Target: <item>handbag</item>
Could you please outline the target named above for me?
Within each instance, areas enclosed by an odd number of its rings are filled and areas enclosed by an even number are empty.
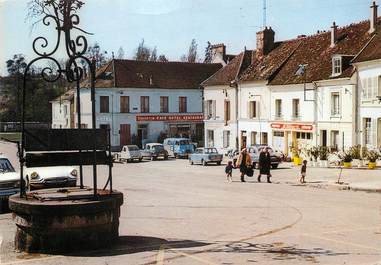
[[[246,170],[246,172],[245,172],[248,177],[252,177],[254,175],[254,171],[252,167],[248,167]]]

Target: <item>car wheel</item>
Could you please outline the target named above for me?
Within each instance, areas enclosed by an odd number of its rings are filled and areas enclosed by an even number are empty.
[[[143,157],[139,158],[139,162],[140,162],[144,159],[142,158]]]
[[[218,160],[217,165],[221,165],[221,161],[219,161]]]
[[[278,168],[278,164],[273,164],[272,167],[272,169],[277,169]]]
[[[166,156],[168,155],[164,156],[164,160],[168,160],[168,156]]]
[[[201,161],[203,166],[206,166],[207,164],[208,163],[204,160]]]
[[[194,165],[194,162],[191,160],[189,160],[190,164],[193,165]]]
[[[156,160],[155,159],[152,155],[150,160],[152,161]]]

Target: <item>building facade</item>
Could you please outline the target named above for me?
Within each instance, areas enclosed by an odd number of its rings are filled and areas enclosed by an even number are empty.
[[[151,62],[141,62],[129,60],[112,60],[97,72],[96,91],[96,128],[110,128],[111,134],[111,141],[113,149],[117,150],[122,146],[128,144],[136,144],[142,147],[145,143],[162,141],[166,137],[186,137],[202,145],[204,143],[203,108],[202,102],[203,92],[200,87],[200,83],[218,70],[222,66],[218,64],[198,64],[170,62],[165,63]],[[81,111],[81,127],[86,128],[91,128],[91,95],[88,83],[84,82],[80,91]],[[58,128],[63,120],[54,115],[57,111],[57,102],[53,108],[53,126]],[[78,127],[77,123],[71,124],[71,128]],[[75,118],[77,114],[74,108],[73,113]],[[73,96],[76,102],[77,94]]]

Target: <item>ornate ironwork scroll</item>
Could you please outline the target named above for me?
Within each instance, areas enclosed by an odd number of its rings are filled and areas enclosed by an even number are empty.
[[[97,196],[97,168],[96,164],[97,158],[95,98],[95,60],[87,58],[85,54],[88,48],[87,40],[83,34],[90,34],[79,27],[80,19],[77,12],[85,2],[78,0],[36,0],[42,11],[40,12],[45,15],[42,20],[43,25],[50,27],[54,27],[56,31],[56,39],[53,45],[49,45],[48,39],[42,36],[35,38],[32,44],[34,52],[38,57],[29,62],[24,72],[22,96],[22,102],[21,125],[22,135],[21,146],[19,154],[20,164],[20,179],[21,183],[20,192],[20,196],[24,196],[26,192],[24,178],[24,170],[25,162],[24,155],[25,139],[24,135],[25,131],[25,113],[26,85],[30,76],[31,67],[37,63],[44,62],[50,62],[49,66],[42,68],[39,73],[44,80],[48,82],[53,82],[65,77],[67,81],[76,84],[77,99],[76,103],[77,107],[77,129],[81,131],[80,84],[85,78],[85,71],[82,65],[86,64],[89,67],[92,109],[92,126],[94,142],[93,149],[93,180],[94,196]],[[53,56],[62,46],[66,52],[67,58],[65,65],[61,65]],[[84,188],[82,166],[80,163],[80,187]],[[110,192],[112,190],[110,179]]]

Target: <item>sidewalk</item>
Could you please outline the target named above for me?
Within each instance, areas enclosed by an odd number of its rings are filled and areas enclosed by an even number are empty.
[[[381,169],[379,168],[373,170],[369,170],[362,168],[343,169],[337,168],[329,168],[309,167],[307,170],[307,177],[306,179],[307,183],[303,184],[298,183],[295,178],[291,179],[284,179],[286,184],[311,187],[316,188],[343,190],[361,191],[370,192],[381,192]],[[296,167],[290,164],[285,163],[282,165],[288,167],[296,173],[298,173],[301,167]],[[340,184],[336,182],[338,182],[341,173]]]

